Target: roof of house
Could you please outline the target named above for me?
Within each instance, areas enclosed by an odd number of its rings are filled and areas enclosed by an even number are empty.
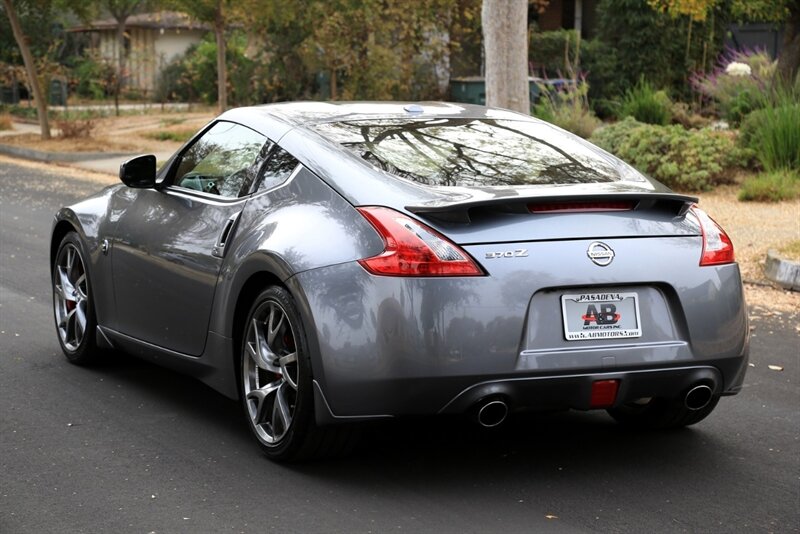
[[[173,11],[160,11],[158,12],[136,14],[129,17],[126,22],[126,28],[172,29],[189,30],[211,30],[209,25],[193,19],[186,13]],[[115,30],[117,27],[117,21],[113,18],[107,18],[93,21],[87,25],[83,25],[70,28],[69,31],[76,32],[83,32],[105,30]]]

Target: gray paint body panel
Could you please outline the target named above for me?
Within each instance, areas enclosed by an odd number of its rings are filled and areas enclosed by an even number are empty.
[[[610,267],[597,267],[585,255],[590,240],[529,243],[530,257],[483,261],[488,277],[463,279],[398,279],[372,276],[353,263],[301,273],[297,277],[311,308],[321,353],[319,358],[326,380],[322,385],[333,412],[340,415],[399,413],[428,413],[433,405],[442,408],[465,389],[491,378],[497,380],[574,372],[609,372],[609,356],[614,358],[613,369],[623,370],[715,365],[723,368],[723,391],[734,387],[745,366],[747,320],[737,265],[699,268],[699,237],[672,238],[608,240],[618,255]],[[564,293],[610,289],[639,292],[644,336],[635,339],[564,342],[559,296]],[[494,247],[484,245],[466,248],[475,258]],[[639,251],[655,245],[663,251],[663,256],[646,256]]]

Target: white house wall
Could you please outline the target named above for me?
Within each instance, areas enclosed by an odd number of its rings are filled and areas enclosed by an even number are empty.
[[[198,43],[206,32],[202,30],[190,30],[135,28],[128,28],[127,32],[130,39],[130,52],[127,62],[127,88],[141,90],[147,97],[155,88],[158,74],[166,65],[186,52],[191,45]],[[112,30],[99,30],[97,34],[97,49],[101,58],[110,63],[116,65],[118,60],[116,32]]]

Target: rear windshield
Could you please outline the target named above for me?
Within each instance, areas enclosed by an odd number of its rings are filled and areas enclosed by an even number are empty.
[[[313,126],[316,131],[381,169],[397,176],[432,186],[487,186],[590,183],[620,181],[619,169],[610,158],[587,143],[569,137],[545,123],[494,119],[381,119],[377,120],[359,120],[317,124]]]

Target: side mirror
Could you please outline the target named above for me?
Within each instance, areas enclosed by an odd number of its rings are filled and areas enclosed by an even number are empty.
[[[155,186],[156,172],[156,157],[153,155],[141,155],[128,160],[121,164],[119,173],[120,179],[123,183],[129,187],[136,188],[152,188]]]

